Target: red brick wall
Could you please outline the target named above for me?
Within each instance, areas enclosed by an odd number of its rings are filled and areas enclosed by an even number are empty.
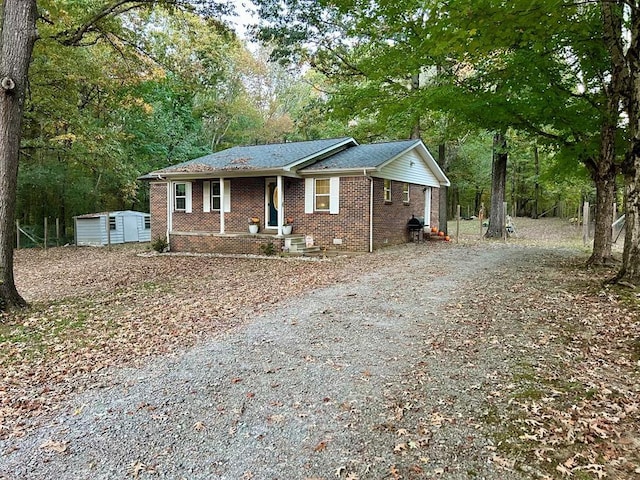
[[[298,212],[294,226],[294,233],[308,234],[313,236],[315,245],[323,248],[348,251],[368,251],[369,200],[369,180],[364,177],[340,177],[340,201],[338,214],[332,214],[328,212],[315,212],[311,214],[304,214],[304,181],[300,181],[297,187],[296,197],[299,198],[297,205]],[[342,240],[342,244],[334,244],[334,239]]]
[[[315,245],[324,248],[348,251],[369,251],[369,203],[370,181],[365,177],[340,177],[340,206],[338,215],[327,212],[304,213],[304,179],[283,178],[285,217],[294,217],[293,234],[313,235]],[[202,212],[202,180],[192,181],[192,213],[173,212],[173,232],[202,233],[206,235],[172,235],[172,250],[207,252],[206,251],[260,253],[259,245],[266,239],[241,235],[226,237],[210,234],[218,234],[220,230],[220,212]],[[403,243],[409,240],[406,225],[412,214],[420,218],[424,213],[424,199],[423,186],[410,185],[410,203],[404,204],[402,196],[402,182],[392,182],[392,201],[385,204],[383,196],[383,179],[374,179],[374,248]],[[231,180],[231,212],[225,213],[225,232],[243,234],[248,233],[248,217],[257,216],[261,221],[260,233],[277,232],[264,229],[265,207],[265,178],[236,178]],[[154,182],[151,186],[152,238],[166,235],[166,183]],[[437,225],[438,188],[432,190],[432,225]],[[335,244],[334,239],[340,239],[342,244]],[[278,238],[277,248],[281,248],[282,244]]]
[[[406,243],[409,239],[407,224],[412,215],[421,219],[424,215],[425,201],[425,194],[421,185],[410,184],[409,203],[403,202],[403,182],[391,181],[391,202],[384,202],[384,179],[374,178],[374,248],[380,248],[385,246]]]
[[[166,238],[167,222],[167,182],[151,182],[150,187],[150,203],[151,225],[151,237],[152,241],[158,238]]]
[[[435,188],[431,187],[431,222],[429,226],[439,228],[439,199],[440,195],[439,192],[439,188]]]
[[[261,235],[257,236],[246,234],[231,235],[209,234],[198,233],[200,234],[175,234],[171,235],[171,250],[175,252],[220,253],[224,253],[231,254],[235,253],[252,254],[260,255],[264,253],[260,246],[273,242],[276,255],[282,251],[285,240]]]

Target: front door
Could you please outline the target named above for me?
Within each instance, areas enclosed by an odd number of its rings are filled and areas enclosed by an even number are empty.
[[[276,228],[278,224],[278,212],[277,208],[278,202],[278,193],[277,184],[275,179],[267,179],[266,198],[267,202],[266,206],[267,228]]]

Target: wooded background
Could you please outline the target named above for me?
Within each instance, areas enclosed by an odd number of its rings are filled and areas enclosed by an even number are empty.
[[[541,4],[533,9],[517,3],[501,15],[516,23],[503,41],[518,46],[496,58],[497,45],[482,45],[482,38],[465,37],[478,45],[475,77],[455,77],[451,66],[461,62],[436,58],[461,57],[463,45],[454,42],[470,22],[501,23],[498,13],[479,13],[484,2],[473,2],[464,8],[453,5],[446,23],[458,26],[446,32],[439,21],[429,18],[423,2],[401,2],[395,7],[386,6],[375,21],[349,2],[291,2],[292,13],[284,20],[263,0],[263,29],[255,31],[265,43],[248,42],[223,23],[221,9],[178,8],[171,2],[156,2],[92,23],[82,37],[77,34],[95,11],[111,2],[40,0],[39,35],[33,55],[23,129],[16,215],[21,225],[42,237],[43,218],[58,219],[67,241],[73,238],[73,217],[84,213],[130,209],[148,212],[148,193],[145,184],[135,180],[140,174],[235,145],[352,136],[362,143],[409,138],[416,130],[436,157],[441,144],[447,157],[439,160],[452,182],[447,202],[449,219],[459,203],[463,216],[477,215],[481,202],[489,208],[494,130],[504,130],[509,156],[506,191],[510,214],[576,216],[582,200],[595,201],[595,188],[580,157],[592,146],[584,141],[598,135],[598,124],[580,117],[598,100],[598,90],[578,91],[586,66],[570,64],[589,60],[556,54],[559,27],[540,37],[539,15],[551,15],[549,22],[560,22],[576,42],[582,42],[595,21],[587,15],[576,28],[566,6]],[[548,67],[550,61],[563,85],[552,86],[549,79],[535,75]],[[561,128],[570,124],[575,139],[567,141]],[[543,128],[547,122],[549,135],[541,135],[527,127]],[[308,27],[304,36],[290,34],[302,25]],[[515,90],[524,79],[538,84]],[[328,15],[335,21],[321,25],[321,14]],[[508,85],[497,88],[499,74]],[[442,29],[439,41],[430,30]],[[550,90],[568,88],[564,96]],[[550,95],[542,97],[547,81]],[[569,100],[579,105],[568,111]],[[373,34],[384,26],[385,35]],[[432,65],[443,67],[439,74]]]

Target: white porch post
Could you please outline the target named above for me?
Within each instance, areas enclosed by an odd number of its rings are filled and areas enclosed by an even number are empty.
[[[224,209],[226,193],[225,190],[224,179],[220,177],[219,181],[220,189],[220,233],[223,234],[225,233],[225,214]]]
[[[283,234],[284,212],[283,210],[284,200],[283,176],[279,175],[277,177],[277,190],[279,193],[277,199],[277,210],[278,214],[277,223],[277,236],[282,238]]]
[[[167,230],[167,242],[169,239],[169,235],[172,230],[172,210],[173,188],[173,182],[169,180],[167,182],[167,220],[166,224]]]

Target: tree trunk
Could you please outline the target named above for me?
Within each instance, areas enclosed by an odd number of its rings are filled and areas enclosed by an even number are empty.
[[[507,162],[508,157],[506,137],[504,132],[499,132],[494,135],[493,144],[492,179],[491,204],[489,219],[489,226],[485,236],[487,238],[502,238],[505,226],[504,223],[504,205],[506,190]]]
[[[636,284],[640,283],[640,122],[640,11],[634,3],[631,7],[630,43],[626,57],[627,81],[624,92],[626,109],[629,121],[629,146],[622,167],[625,183],[625,239],[622,266],[613,281],[625,280]]]
[[[640,122],[640,10],[636,6],[631,8],[630,43],[627,55],[628,80],[626,92],[626,107],[629,120],[629,147],[623,165],[625,184],[625,239],[622,266],[614,280],[624,280],[636,284],[640,284]]]
[[[14,223],[21,128],[29,66],[34,44],[37,34],[35,25],[37,9],[35,0],[4,0],[4,6],[0,15],[2,19],[2,35],[0,39],[0,309],[27,305],[16,290],[13,273],[13,259]]]
[[[534,148],[535,176],[534,197],[534,202],[533,204],[531,218],[536,219],[538,218],[539,210],[540,185],[539,180],[540,173],[539,154],[538,145],[535,145]]]
[[[611,164],[614,172],[607,175],[597,175],[594,179],[596,187],[595,225],[593,251],[587,263],[590,265],[604,265],[613,262],[612,251],[612,224],[614,220],[614,213],[613,208],[615,189],[615,166]]]
[[[599,157],[596,162],[586,163],[596,187],[595,226],[593,252],[587,263],[593,265],[601,265],[613,262],[612,251],[612,224],[614,220],[613,204],[615,197],[615,182],[618,169],[616,162],[616,141],[617,127],[620,116],[620,102],[623,90],[626,69],[622,44],[622,27],[623,11],[621,2],[601,2],[601,11],[603,26],[603,40],[609,55],[611,72],[609,83],[605,85],[606,99],[605,110],[600,133],[600,148]]]

